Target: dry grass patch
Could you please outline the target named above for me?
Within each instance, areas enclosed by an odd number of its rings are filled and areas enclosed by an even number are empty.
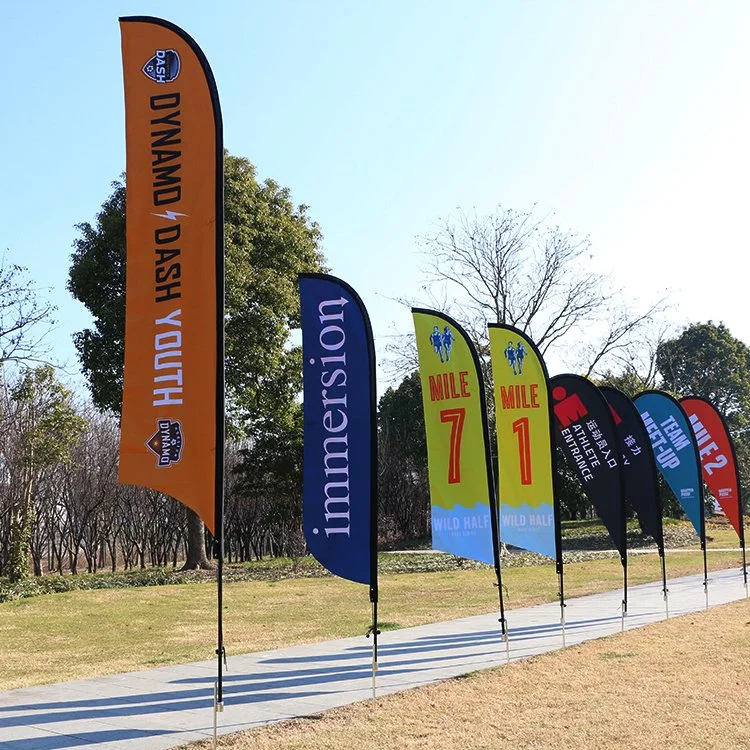
[[[214,658],[216,603],[216,588],[207,584],[126,589],[78,591],[41,596],[0,604],[0,690],[91,677]],[[369,624],[370,611],[366,587],[332,577],[264,582],[231,583],[225,586],[225,639],[229,655],[266,650],[307,642],[364,634]],[[497,611],[498,603],[493,570],[485,568],[439,573],[390,574],[381,576],[379,615],[381,620],[403,627]],[[552,565],[509,568],[504,574],[509,609],[554,600],[557,594],[557,582]],[[611,558],[566,565],[566,597],[571,597],[620,587],[622,575],[618,560]],[[659,557],[648,555],[629,558],[629,581],[634,584],[660,578]],[[668,555],[668,573],[671,578],[703,570],[699,552]],[[740,565],[737,553],[712,553],[708,558],[713,569]]]
[[[745,601],[667,621],[486,672],[327,712],[323,717],[288,722],[220,739],[219,745],[226,750],[360,750],[389,747],[404,750],[496,749],[506,745],[515,749],[595,750],[636,747],[640,750],[737,750],[750,746],[750,719],[747,711],[750,694],[750,601]],[[191,750],[207,750],[211,743],[190,744]]]

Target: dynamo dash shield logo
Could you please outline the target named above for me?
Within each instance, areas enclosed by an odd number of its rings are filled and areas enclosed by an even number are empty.
[[[146,444],[149,449],[157,458],[157,468],[165,468],[180,461],[183,445],[182,425],[179,421],[168,419],[157,419],[157,431],[150,437]]]
[[[180,72],[180,58],[178,52],[172,49],[164,50],[157,49],[153,57],[148,60],[142,69],[144,74],[154,82],[163,84],[173,82],[178,76]]]

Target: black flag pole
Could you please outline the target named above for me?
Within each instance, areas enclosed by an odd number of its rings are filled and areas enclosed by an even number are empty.
[[[701,476],[698,486],[700,509],[701,547],[703,555],[704,584],[706,611],[709,607],[709,598],[707,560],[706,538],[705,519],[705,510],[703,486],[703,481]],[[698,448],[693,438],[692,442],[695,453],[697,464],[700,468],[701,465]]]
[[[628,565],[627,552],[627,526],[625,502],[621,502],[621,530],[623,550],[620,553],[623,570],[623,593],[622,608],[621,629],[624,633],[624,624],[627,613],[628,606],[627,569]],[[620,459],[620,485],[624,486],[623,477],[623,463]]]
[[[708,576],[707,565],[707,554],[705,536],[705,530],[702,536],[701,543],[701,547],[703,555],[703,560],[704,580],[703,584],[705,593],[705,601],[706,611],[709,607]],[[704,526],[704,523],[701,524]]]
[[[224,493],[225,489],[224,474],[225,438],[225,346],[224,315],[224,232],[223,209],[223,146],[217,149],[217,167],[221,180],[217,179],[217,209],[221,206],[221,213],[216,213],[220,218],[217,222],[217,354],[216,381],[216,450],[215,479],[215,508],[216,512],[214,552],[217,559],[217,679],[214,715],[214,730],[216,729],[216,713],[223,711],[223,670],[226,666],[226,655],[223,630],[223,583],[224,543]],[[216,741],[216,732],[214,731],[214,746]]]
[[[226,655],[223,630],[223,590],[224,538],[224,503],[225,483],[224,470],[225,448],[225,263],[224,252],[224,158],[222,121],[215,84],[210,87],[215,100],[216,124],[216,245],[216,276],[217,280],[216,303],[216,454],[215,473],[216,477],[215,500],[216,511],[215,530],[215,551],[217,558],[217,673],[216,710],[223,711],[223,674],[222,667],[226,667]]]
[[[705,523],[705,511],[703,493],[703,481],[699,482],[700,516],[700,526],[701,532],[700,536],[701,548],[703,556],[703,565],[704,579],[703,583],[705,594],[705,606],[707,611],[709,607],[708,579],[707,560],[706,538]],[[695,449],[697,456],[697,446]]]
[[[499,594],[499,600],[501,632],[507,648],[508,634],[505,613],[502,577],[502,571],[500,553],[501,541],[499,537],[499,503],[497,499],[493,474],[490,462],[488,473],[488,482],[490,489],[490,505],[491,529],[493,540],[493,551],[494,565],[496,577],[496,584]],[[486,409],[482,403],[483,421],[486,419]],[[489,446],[487,450],[489,455]],[[485,441],[486,445],[489,441]]]
[[[372,634],[373,639],[372,648],[372,698],[376,698],[376,677],[378,666],[378,636],[380,632],[378,626],[378,444],[377,411],[376,364],[374,344],[371,332],[367,338],[369,361],[370,387],[371,468],[370,485],[370,586],[369,590],[372,607],[372,622],[366,637]],[[362,304],[363,315],[369,328],[369,317]]]
[[[669,619],[669,613],[668,594],[666,570],[665,555],[663,544],[659,547],[659,554],[661,563],[663,590],[663,595],[665,606],[666,619]]]
[[[742,553],[742,563],[743,577],[746,599],[749,595],[748,590],[748,578],[746,557],[745,534],[743,505],[741,479],[738,472],[737,475],[738,505],[739,536]],[[735,467],[737,466],[737,460],[733,441],[730,440],[730,445],[733,455]]]
[[[365,637],[369,638],[372,634],[372,698],[376,698],[376,678],[378,666],[378,636],[380,632],[378,625],[378,582],[377,577],[378,573],[377,556],[377,493],[375,488],[371,504],[371,512],[373,516],[371,523],[371,583],[369,591],[372,608],[372,622]],[[373,476],[377,477],[377,471],[373,471]],[[376,479],[373,479],[373,486],[376,486]]]
[[[706,608],[708,611],[709,605],[708,580],[707,561],[707,554],[706,547],[705,538],[701,540],[701,547],[703,554],[703,559],[704,579],[703,586],[704,584],[705,596]]]
[[[743,506],[741,486],[738,475],[738,503],[739,511],[738,515],[740,535],[739,536],[742,553],[742,564],[745,593],[746,598],[749,596],[748,591],[748,579],[746,555]],[[734,452],[734,448],[732,444],[732,449]],[[735,466],[737,465],[735,458]]]
[[[746,599],[749,595],[748,590],[748,577],[746,557],[745,532],[741,480],[738,471],[737,476],[738,512],[738,516],[739,536],[742,553],[742,563],[743,577]],[[732,451],[735,467],[738,465],[733,441],[730,440],[730,446]]]
[[[621,629],[624,633],[624,626],[625,618],[627,615],[628,600],[627,593],[627,551],[621,557],[621,561],[623,568],[623,595],[622,606]]]
[[[558,492],[553,481],[553,510],[555,529],[556,563],[556,570],[559,586],[558,596],[560,605],[560,617],[563,648],[566,648],[566,628],[565,611],[566,605],[564,595],[564,568],[562,550],[561,515]],[[557,476],[557,449],[554,443],[554,430],[553,413],[550,401],[549,413],[550,417],[551,456],[553,477]]]
[[[749,595],[748,590],[748,578],[746,557],[745,534],[743,505],[741,479],[738,471],[737,475],[738,505],[739,536],[742,553],[742,563],[743,577],[746,599]],[[737,465],[737,460],[733,441],[729,440],[734,460],[735,468]]]
[[[501,632],[505,645],[506,657],[506,661],[510,663],[510,656],[509,637],[505,613],[500,552],[500,542],[498,531],[498,508],[497,504],[491,501],[490,505],[491,521],[493,537],[493,544],[494,564],[496,576],[496,584],[499,594],[499,600]],[[490,480],[491,494],[491,498],[496,497]]]
[[[667,582],[666,563],[665,547],[663,531],[663,511],[660,493],[658,489],[658,477],[655,470],[653,479],[656,485],[656,492],[657,508],[660,525],[660,537],[657,541],[657,546],[660,558],[662,577],[662,590],[665,606],[665,613],[666,619],[669,619],[669,606],[668,595],[669,591]]]
[[[374,587],[374,592],[371,586],[370,594],[372,606],[372,623],[367,633],[368,639],[372,633],[373,640],[372,655],[372,694],[373,700],[376,696],[376,677],[378,666],[378,647],[377,638],[380,633],[378,626],[378,616],[377,609],[378,605],[377,594],[377,587]]]

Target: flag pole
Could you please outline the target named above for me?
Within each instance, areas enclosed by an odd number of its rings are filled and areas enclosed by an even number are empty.
[[[699,481],[699,488],[701,543],[701,547],[703,555],[703,564],[704,580],[703,584],[705,593],[705,605],[707,611],[709,608],[709,598],[708,581],[707,558],[705,521],[705,508],[703,492],[703,480]],[[693,440],[697,463],[700,467],[701,464],[697,446]]]
[[[665,607],[666,619],[669,619],[668,591],[666,573],[665,554],[663,544],[659,550],[661,561],[662,576],[663,590],[662,588]]]
[[[370,484],[370,599],[372,606],[372,623],[367,635],[371,633],[373,637],[372,652],[372,698],[376,699],[376,678],[378,666],[378,636],[380,632],[378,625],[378,479],[379,472],[378,467],[377,388],[376,358],[369,317],[365,308],[361,305],[362,314],[369,332],[368,339],[369,370],[370,378],[370,459],[371,463]]]
[[[225,289],[224,165],[223,126],[215,83],[211,76],[211,95],[214,102],[216,129],[216,180],[215,189],[216,211],[216,404],[215,511],[215,550],[217,562],[217,684],[215,712],[223,712],[223,672],[222,667],[226,667],[226,655],[223,630],[223,571],[225,550],[224,521],[225,479],[224,475],[226,422],[225,417]]]
[[[501,630],[505,645],[506,659],[506,663],[510,663],[510,658],[509,637],[505,615],[504,600],[502,588],[501,561],[498,552],[497,566],[496,570],[497,578],[497,585],[499,593],[500,616]],[[498,538],[498,544],[500,543]]]
[[[742,561],[743,577],[746,599],[748,596],[748,578],[746,556],[745,535],[743,505],[741,484],[739,476],[737,474],[738,498],[738,509],[739,535],[742,554]],[[737,466],[736,455],[734,455],[734,443],[730,442],[733,454],[735,466]]]
[[[704,580],[703,584],[705,593],[705,606],[707,611],[709,608],[709,602],[707,562],[707,554],[705,538],[705,531],[703,537],[701,541],[701,546],[703,554],[703,560]]]
[[[748,596],[748,578],[746,557],[745,534],[744,517],[743,508],[742,491],[740,478],[738,472],[737,476],[738,496],[738,518],[740,534],[740,541],[742,552],[742,564],[745,593],[746,599]],[[735,467],[737,466],[736,454],[734,456],[734,444],[730,441],[734,459]]]
[[[622,462],[619,466],[620,480],[620,484],[622,489],[621,496],[621,528],[623,549],[621,553],[621,557],[623,568],[623,582],[624,588],[622,606],[622,630],[624,633],[624,624],[628,606],[627,573],[628,560],[627,555],[627,525],[624,490],[624,479]]]
[[[380,633],[378,628],[377,599],[377,588],[375,588],[374,600],[372,597],[372,587],[371,589],[372,617],[372,623],[366,635],[368,639],[372,633],[373,638],[372,651],[372,698],[376,699],[376,677],[378,666],[378,647],[377,638]]]
[[[562,636],[562,646],[566,649],[566,621],[565,612],[566,606],[564,594],[564,567],[562,545],[561,511],[560,507],[558,488],[553,479],[552,487],[553,501],[553,518],[555,526],[556,566],[556,571],[558,575],[559,589],[558,593],[560,608],[560,617]],[[547,384],[550,433],[550,454],[553,477],[558,477],[558,450],[555,443],[555,426],[553,414],[553,407],[551,397],[551,390],[549,386],[549,379],[545,366],[544,371]]]
[[[555,528],[556,562],[556,571],[558,575],[559,589],[558,594],[560,606],[560,618],[562,634],[562,643],[564,649],[566,646],[566,625],[565,610],[566,606],[564,594],[564,567],[562,551],[561,517],[557,491],[553,483],[553,509]],[[551,444],[551,453],[553,472],[553,476],[557,476],[557,451],[555,446]],[[550,422],[551,426],[550,435],[554,434],[552,431],[552,411],[550,408]]]
[[[558,571],[559,589],[558,595],[560,603],[560,611],[562,634],[562,640],[563,648],[566,648],[566,633],[565,608],[566,606],[564,598],[562,565],[561,563]]]
[[[621,632],[624,632],[624,624],[627,613],[627,607],[628,603],[627,596],[627,551],[625,554],[621,556],[621,560],[623,568],[623,584],[624,588],[623,593],[621,622]]]
[[[506,661],[510,663],[509,640],[504,601],[500,552],[501,542],[499,530],[500,503],[499,494],[499,481],[496,480],[490,445],[485,386],[482,368],[475,347],[469,346],[471,355],[474,362],[480,386],[479,391],[485,449],[485,459],[489,497],[493,557],[499,600],[501,634],[505,643]]]
[[[499,534],[499,503],[496,488],[494,472],[490,453],[483,380],[480,394],[483,425],[485,437],[487,473],[490,501],[491,530],[493,543],[493,555],[496,578],[496,586],[498,590],[499,599],[501,634],[505,643],[506,655],[506,660],[510,662],[507,622],[505,612],[502,577],[502,571],[500,555],[500,548],[501,542]],[[481,379],[481,371],[477,362],[477,371]],[[472,350],[472,353],[476,359],[476,355]]]

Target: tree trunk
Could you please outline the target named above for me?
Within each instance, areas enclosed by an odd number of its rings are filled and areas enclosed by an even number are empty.
[[[214,567],[207,557],[205,550],[205,544],[204,523],[195,512],[188,508],[186,509],[187,519],[187,555],[182,570],[194,570],[199,569],[210,570]]]
[[[21,501],[12,509],[11,516],[10,558],[8,565],[8,577],[11,582],[18,582],[27,578],[29,570],[29,553],[32,528],[33,498],[33,477],[29,471],[23,487]]]

